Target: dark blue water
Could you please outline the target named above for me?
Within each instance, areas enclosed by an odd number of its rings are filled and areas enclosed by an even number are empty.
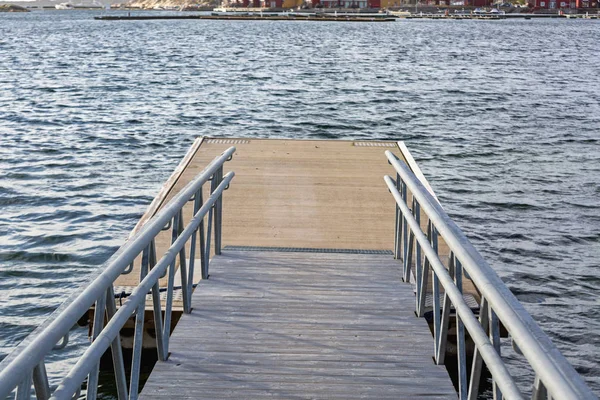
[[[104,261],[122,242],[195,137],[200,135],[302,138],[404,139],[429,179],[443,205],[596,392],[600,392],[600,90],[600,50],[598,21],[405,21],[377,24],[240,21],[154,21],[104,22],[91,19],[100,12],[70,11],[0,14],[0,358],[48,315],[93,268]],[[87,331],[81,328],[73,332],[73,345],[51,357],[53,371],[63,370],[87,343]]]

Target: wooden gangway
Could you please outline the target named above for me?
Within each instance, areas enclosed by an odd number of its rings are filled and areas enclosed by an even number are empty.
[[[433,340],[426,321],[414,315],[415,296],[412,285],[402,283],[402,264],[393,258],[394,206],[381,177],[391,170],[384,157],[385,150],[392,150],[425,180],[406,148],[394,141],[312,141],[202,138],[197,140],[140,222],[138,228],[186,185],[215,155],[233,145],[237,150],[227,167],[236,172],[236,179],[224,197],[223,230],[224,252],[211,260],[210,280],[199,280],[193,296],[192,313],[183,316],[172,335],[168,362],[158,363],[144,389],[143,396],[211,398],[307,398],[411,398],[415,396],[457,396],[446,370],[433,362]],[[156,241],[159,253],[171,245],[171,232],[164,232]],[[120,277],[119,283],[135,278],[136,273]]]
[[[171,338],[169,359],[156,365],[141,394],[142,399],[174,398],[185,399],[351,399],[368,398],[377,399],[456,398],[456,393],[444,366],[434,365],[432,337],[426,321],[414,315],[415,297],[410,284],[403,283],[398,262],[385,252],[326,252],[317,250],[289,249],[262,251],[259,247],[248,251],[226,248],[211,261],[210,279],[201,282],[192,296],[192,313],[182,316]]]
[[[213,157],[231,146],[236,146],[235,155],[226,167],[236,173],[235,181],[224,196],[223,233],[223,245],[237,245],[246,246],[392,250],[394,246],[394,202],[381,178],[392,170],[385,159],[384,151],[389,150],[399,156],[431,191],[429,184],[408,150],[401,142],[385,141],[253,139],[235,138],[198,138],[158,194],[134,230],[136,232],[199,173]],[[123,291],[130,292],[139,282],[139,258],[133,273],[120,276],[116,282],[118,292]],[[171,244],[171,232],[165,231],[158,235],[156,242],[158,255],[164,253]],[[478,293],[469,280],[465,279],[465,290],[476,305],[480,299]],[[440,254],[449,254],[446,244],[440,239]],[[192,204],[183,209],[187,219],[191,216]],[[175,310],[181,310],[181,300],[175,300]],[[166,278],[162,278],[160,286],[166,286]],[[426,228],[425,215],[422,224]]]
[[[474,399],[486,382],[494,398],[521,399],[528,390],[535,399],[598,399],[442,207],[403,143],[386,141],[313,141],[199,138],[154,199],[127,242],[72,293],[56,311],[0,362],[0,399],[16,391],[16,399],[29,399],[33,389],[38,399],[73,399],[85,392],[86,399],[96,399],[102,386],[99,373],[102,357],[111,354],[116,394],[120,400],[157,397],[180,398],[447,398]],[[83,318],[89,314],[91,341],[74,366],[51,386],[46,369],[49,354],[68,346],[70,329]],[[522,356],[530,370],[530,388],[517,384],[508,367],[500,345],[502,329],[510,336],[514,352]],[[143,350],[151,350],[159,361],[142,390]],[[443,366],[454,351],[457,370],[453,377],[456,393]],[[125,350],[129,350],[131,368],[125,368]],[[517,369],[523,382],[523,369]]]

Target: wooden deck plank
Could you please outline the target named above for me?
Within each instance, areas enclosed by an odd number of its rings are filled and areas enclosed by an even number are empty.
[[[388,255],[336,254],[294,254],[279,252],[250,252],[225,250],[223,255],[212,258],[210,279],[201,282],[193,296],[193,312],[182,317],[172,336],[169,361],[157,363],[141,394],[142,399],[177,398],[213,399],[217,398],[344,399],[367,398],[387,399],[394,398],[456,398],[456,394],[445,368],[432,363],[433,343],[426,320],[414,316],[414,294],[410,285],[402,283],[399,263]]]
[[[232,161],[225,164],[225,171],[235,171],[236,176],[229,190],[224,194],[223,245],[344,248],[389,249],[393,247],[394,208],[393,202],[382,180],[383,175],[391,171],[385,159],[384,150],[391,150],[402,156],[395,141],[384,142],[390,147],[367,147],[355,146],[353,141],[327,141],[267,140],[253,139],[233,141],[205,138],[200,142],[196,143],[174,175],[159,194],[161,200],[156,200],[141,220],[146,220],[174,196],[216,156],[231,146],[236,146],[237,150]],[[136,286],[139,279],[139,261],[133,273],[121,276],[116,283],[120,286]],[[160,257],[170,245],[170,232],[162,232],[157,238],[157,251]],[[185,221],[190,220],[191,204],[184,213]]]
[[[387,163],[384,152],[390,150],[406,162],[433,195],[432,190],[418,166],[402,142],[379,141],[377,146],[357,146],[355,141],[232,139],[199,138],[194,143],[180,164],[162,188],[134,230],[138,229],[200,172],[216,156],[229,147],[236,146],[237,150],[232,161],[225,164],[225,172],[232,170],[237,174],[229,190],[224,194],[223,245],[365,249],[392,250],[394,235],[394,202],[381,178],[387,174],[394,175],[394,171]],[[139,259],[132,273],[118,277],[116,286],[135,287],[139,281]],[[170,245],[171,233],[165,230],[157,238],[157,251],[159,258]],[[480,300],[479,294],[470,280],[464,279],[464,290]],[[445,261],[450,250],[440,237],[440,253]],[[191,216],[190,204],[184,212],[186,222]],[[422,213],[422,225],[426,231],[427,217]],[[176,310],[182,309],[178,299],[174,305]],[[199,282],[200,274],[198,268],[194,280]],[[166,279],[161,279],[161,286],[166,286]],[[427,290],[431,293],[431,282]]]

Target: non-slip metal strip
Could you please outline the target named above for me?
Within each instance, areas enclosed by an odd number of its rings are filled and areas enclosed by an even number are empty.
[[[244,246],[225,246],[223,250],[238,251],[253,251],[276,252],[292,252],[315,253],[333,253],[356,254],[385,255],[393,255],[393,251],[389,250],[342,249],[312,248],[277,247]]]

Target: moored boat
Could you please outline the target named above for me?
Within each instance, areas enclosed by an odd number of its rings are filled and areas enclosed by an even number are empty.
[[[62,3],[55,5],[55,8],[58,10],[67,10],[74,9],[74,7],[71,3],[65,2],[66,3]]]

